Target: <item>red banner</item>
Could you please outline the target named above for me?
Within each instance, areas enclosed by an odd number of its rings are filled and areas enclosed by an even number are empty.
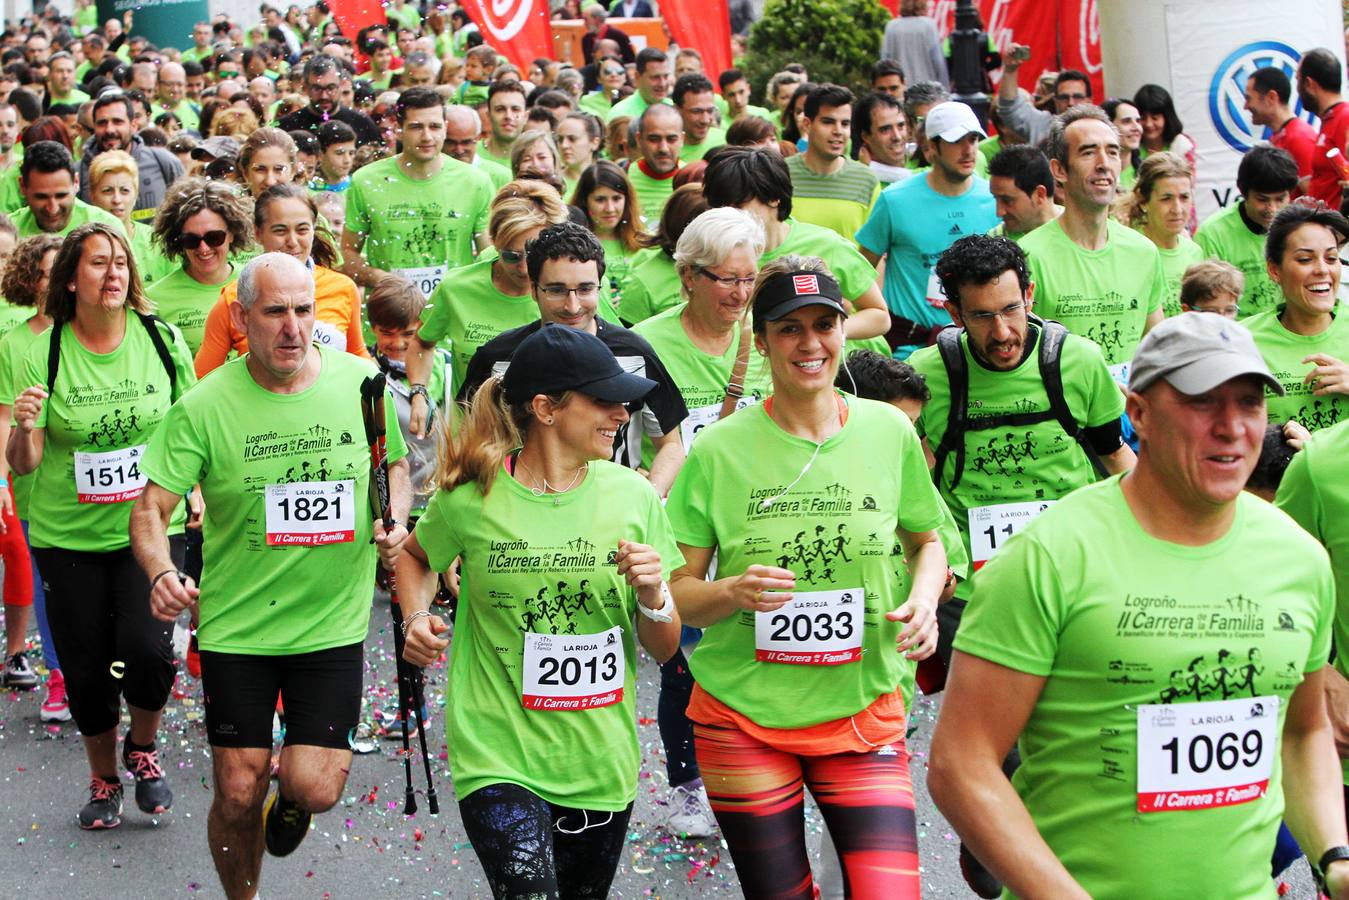
[[[1092,78],[1093,97],[1104,99],[1097,8],[1097,0],[1056,0],[1052,2],[1029,2],[1025,0],[981,0],[979,5],[983,24],[1001,53],[1013,42],[1030,46],[1032,58],[1022,66],[1020,87],[1033,91],[1040,72],[1074,68],[1085,72]],[[930,11],[944,36],[954,27],[955,0],[937,0]],[[885,5],[890,6],[889,0],[881,0]]]
[[[464,6],[470,17],[478,26],[486,42],[508,57],[523,73],[534,59],[541,57],[550,58],[554,56],[549,16],[549,6],[546,0],[466,0]]]
[[[1091,78],[1092,94],[1098,103],[1105,100],[1100,41],[1100,27],[1096,0],[1059,0],[1058,34],[1061,68],[1076,69],[1085,73]]]
[[[678,46],[697,48],[702,55],[705,74],[715,84],[720,73],[731,66],[731,33],[727,0],[700,0],[700,2],[672,2],[662,4],[661,11],[669,30]]]
[[[344,35],[354,40],[361,29],[373,24],[387,22],[385,10],[380,0],[329,0],[329,9]]]

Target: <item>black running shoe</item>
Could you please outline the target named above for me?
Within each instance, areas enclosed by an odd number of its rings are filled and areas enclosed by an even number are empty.
[[[79,813],[78,819],[80,827],[87,830],[94,830],[114,828],[121,824],[121,816],[123,805],[123,786],[119,780],[105,780],[98,776],[92,776],[89,787],[90,799]]]
[[[123,760],[126,767],[135,777],[135,796],[138,809],[147,814],[159,814],[167,811],[171,807],[173,798],[157,756],[157,750],[153,744],[147,749],[135,750],[128,740],[123,747]]]
[[[306,836],[312,817],[310,813],[282,798],[279,789],[270,796],[264,811],[264,832],[266,851],[277,858],[287,856],[297,848]]]

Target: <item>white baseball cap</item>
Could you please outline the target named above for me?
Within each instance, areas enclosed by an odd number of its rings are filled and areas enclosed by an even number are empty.
[[[925,134],[930,139],[940,139],[945,142],[952,143],[959,141],[970,133],[976,133],[982,138],[988,137],[972,108],[964,103],[956,101],[947,101],[935,105],[929,110],[925,118]]]

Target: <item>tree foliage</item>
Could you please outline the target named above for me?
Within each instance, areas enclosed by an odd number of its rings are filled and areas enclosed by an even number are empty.
[[[813,83],[831,82],[851,88],[855,93],[870,89],[870,67],[879,59],[883,31],[890,18],[889,12],[876,0],[767,0],[762,18],[752,26],[742,65],[756,97],[762,97],[769,78],[789,63],[798,62],[805,66]]]

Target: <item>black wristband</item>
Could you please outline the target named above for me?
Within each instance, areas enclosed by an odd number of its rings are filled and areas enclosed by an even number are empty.
[[[1337,861],[1349,859],[1349,846],[1341,845],[1329,848],[1321,857],[1318,863],[1313,868],[1313,872],[1320,888],[1325,889],[1325,872],[1329,865]]]

